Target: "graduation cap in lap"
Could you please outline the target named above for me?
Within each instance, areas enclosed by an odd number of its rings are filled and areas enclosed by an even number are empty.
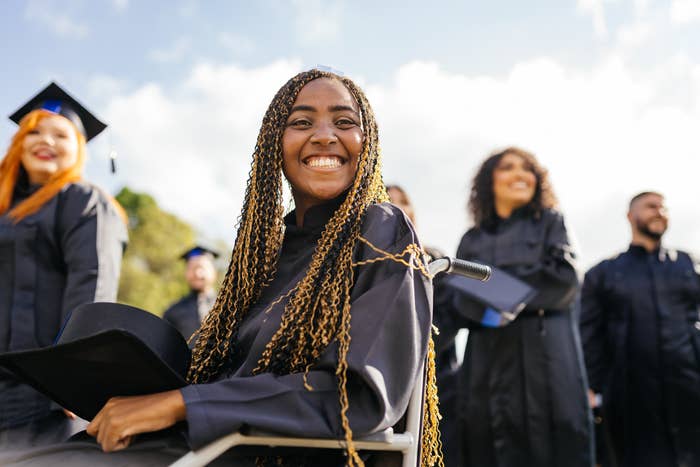
[[[454,274],[445,277],[442,283],[456,293],[454,306],[470,320],[477,322],[486,327],[502,327],[512,322],[525,307],[528,302],[536,295],[537,291],[526,283],[498,268],[491,267],[491,278],[485,282],[476,281]],[[472,303],[465,303],[462,298],[467,297]]]
[[[113,303],[89,303],[76,308],[70,316],[59,335],[55,345],[39,349],[0,354],[0,365],[10,370],[17,378],[33,387],[46,396],[84,419],[91,420],[111,397],[150,394],[184,387],[190,360],[190,351],[185,340],[176,329],[166,322],[146,311],[126,305]]]
[[[50,84],[27,102],[9,117],[13,122],[19,124],[22,118],[34,110],[41,109],[49,111],[66,118],[72,122],[85,137],[87,142],[91,140],[102,132],[108,126],[104,122],[100,121],[95,115],[85,108],[82,104],[69,94],[57,84],[52,81]],[[115,153],[110,154],[112,172],[115,172]]]

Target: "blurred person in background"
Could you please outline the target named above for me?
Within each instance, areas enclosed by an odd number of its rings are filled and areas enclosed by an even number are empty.
[[[457,389],[459,365],[455,340],[459,331],[460,327],[456,325],[450,314],[436,304],[440,302],[439,298],[434,300],[433,321],[440,333],[435,336],[436,367],[438,391],[441,414],[440,429],[445,466],[449,467],[462,465],[459,459],[459,452],[457,430]],[[416,227],[415,210],[406,191],[398,185],[387,185],[387,192],[391,202],[403,210]],[[436,297],[446,294],[443,289],[450,286],[442,280],[445,275],[439,275],[433,279],[434,293]],[[424,249],[431,259],[436,259],[446,255],[436,248],[424,245]]]
[[[628,250],[601,262],[586,273],[582,289],[580,328],[590,387],[590,399],[597,405],[602,405],[603,419],[615,458],[608,465],[643,467],[700,466],[700,264],[685,252],[664,248],[662,238],[668,226],[668,216],[663,195],[647,191],[634,196],[630,202],[627,217],[631,227],[632,239]]]
[[[407,193],[401,186],[393,184],[385,186],[391,203],[397,206],[407,215],[414,227],[416,226],[415,209]],[[432,260],[446,255],[438,249],[434,247],[424,245],[424,249],[431,257]]]
[[[68,315],[80,304],[96,301],[112,301],[116,300],[122,253],[127,241],[124,212],[113,198],[83,178],[87,142],[107,127],[53,82],[52,83],[10,117],[19,126],[0,165],[0,352],[26,350],[51,345]],[[72,434],[74,417],[28,386],[19,382],[9,372],[0,370],[0,449],[43,444],[65,439]]]
[[[504,327],[487,327],[465,318],[462,324],[470,329],[460,381],[462,441],[464,466],[525,466],[532,467],[591,466],[593,460],[590,412],[586,395],[586,381],[578,333],[572,311],[579,284],[571,240],[546,172],[532,153],[511,146],[488,157],[481,165],[474,178],[468,208],[475,224],[461,238],[457,258],[477,261],[497,267],[532,287],[536,293],[516,319]],[[452,301],[455,319],[466,315],[467,307],[484,307],[466,297]]]
[[[186,261],[185,278],[190,289],[190,293],[172,305],[165,311],[163,318],[179,330],[185,339],[189,339],[199,327],[211,309],[216,298],[216,292],[214,288],[217,276],[214,261],[220,255],[216,252],[203,246],[198,245],[184,252],[180,258]]]

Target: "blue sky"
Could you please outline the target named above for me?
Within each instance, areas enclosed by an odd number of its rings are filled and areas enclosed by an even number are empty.
[[[0,53],[3,59],[0,107],[8,114],[53,78],[111,124],[111,132],[93,142],[86,176],[113,191],[124,185],[153,193],[161,204],[197,225],[203,236],[231,239],[260,117],[276,89],[293,73],[317,64],[329,65],[356,79],[366,88],[381,124],[387,181],[405,185],[417,206],[419,228],[425,240],[451,253],[468,224],[463,207],[469,180],[477,163],[492,149],[513,143],[534,151],[551,170],[553,181],[582,250],[585,265],[624,247],[629,238],[623,216],[626,199],[639,190],[653,188],[668,192],[672,216],[669,243],[700,251],[700,220],[695,202],[700,196],[696,180],[700,118],[700,0],[644,0],[450,1],[442,2],[270,0],[259,1],[6,0],[0,20]],[[120,154],[120,173],[109,176],[104,159],[112,143]],[[0,123],[0,140],[5,147],[14,130],[9,121]]]
[[[213,0],[204,2],[182,1],[154,1],[144,2],[108,0],[26,1],[10,0],[2,20],[3,32],[10,41],[3,41],[2,52],[13,64],[21,64],[30,57],[41,62],[10,79],[18,92],[31,85],[27,80],[44,81],[46,73],[59,74],[77,82],[95,74],[127,77],[135,84],[152,79],[166,84],[198,60],[233,61],[248,66],[259,66],[273,60],[293,56],[314,65],[318,61],[333,63],[348,73],[362,73],[377,79],[387,79],[398,65],[416,59],[437,61],[456,72],[505,72],[513,61],[542,54],[566,59],[574,49],[581,58],[590,60],[595,51],[589,48],[592,25],[590,19],[563,1],[542,1],[534,8],[515,1],[471,2],[464,1],[440,2],[361,1],[349,3],[337,1],[317,2],[266,0],[255,2]]]

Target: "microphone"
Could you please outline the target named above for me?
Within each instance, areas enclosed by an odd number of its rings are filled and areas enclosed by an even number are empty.
[[[428,266],[430,272],[433,276],[441,272],[458,274],[468,278],[475,279],[484,282],[488,280],[491,276],[491,267],[479,263],[448,257],[443,257],[432,261]]]

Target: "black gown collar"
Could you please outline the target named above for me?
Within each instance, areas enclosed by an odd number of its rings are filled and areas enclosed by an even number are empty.
[[[14,191],[15,197],[24,198],[28,197],[38,190],[42,186],[39,184],[31,184],[27,173],[25,169],[20,165],[19,171]]]
[[[489,220],[484,223],[483,228],[488,231],[494,233],[499,232],[511,224],[521,219],[536,217],[531,206],[529,205],[522,206],[513,210],[510,216],[506,218],[502,218],[496,214],[494,209],[493,214]]]
[[[678,256],[678,252],[673,249],[668,249],[662,246],[658,247],[652,251],[648,251],[640,245],[630,244],[627,252],[634,257],[641,258],[655,258],[658,262],[663,263],[668,260],[672,262],[677,260]]]
[[[344,192],[339,196],[325,203],[310,207],[305,213],[303,221],[303,226],[300,228],[296,226],[296,209],[292,211],[284,217],[284,221],[287,232],[291,231],[310,232],[322,231],[327,223],[346,198],[347,192]]]
[[[629,244],[628,252],[635,255],[644,256],[651,255],[655,256],[659,256],[661,251],[661,247],[658,247],[652,251],[647,251],[643,246],[635,244]]]
[[[40,184],[31,184],[29,180],[28,175],[22,166],[20,166],[16,183],[13,192],[11,206],[13,207],[28,198],[42,187]]]

